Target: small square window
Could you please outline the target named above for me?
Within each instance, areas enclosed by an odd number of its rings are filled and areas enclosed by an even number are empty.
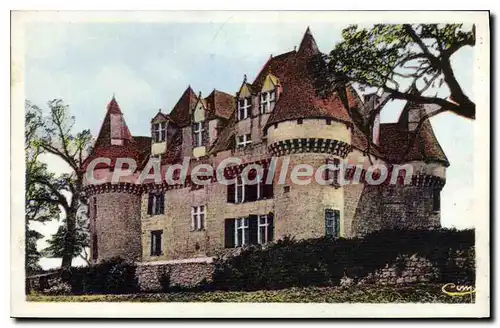
[[[284,186],[284,193],[289,193],[290,191],[290,186]]]
[[[302,123],[303,125],[303,119],[298,119],[297,122],[297,124],[301,125]]]
[[[326,119],[326,125],[331,125],[331,119]]]

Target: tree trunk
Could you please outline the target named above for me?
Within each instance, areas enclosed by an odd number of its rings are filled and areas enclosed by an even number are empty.
[[[73,205],[71,211],[67,213],[66,221],[67,229],[64,244],[64,248],[61,267],[64,269],[69,269],[71,266],[74,253],[75,241],[76,216],[76,210]]]

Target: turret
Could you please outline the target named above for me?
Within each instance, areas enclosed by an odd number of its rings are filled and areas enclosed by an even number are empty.
[[[278,100],[266,124],[268,150],[272,155],[280,158],[282,162],[289,157],[289,172],[284,185],[275,184],[276,223],[277,239],[291,233],[297,238],[309,238],[330,235],[337,237],[344,236],[343,217],[344,190],[335,178],[335,170],[330,167],[325,169],[326,165],[338,166],[351,150],[351,133],[352,121],[344,104],[336,94],[325,99],[318,96],[314,87],[313,79],[306,63],[313,56],[319,53],[316,43],[309,28],[308,28],[297,52],[292,53],[293,58],[289,60],[290,68],[283,68],[282,71],[294,71],[294,75],[281,78],[279,69],[276,77],[282,91]],[[313,171],[309,184],[295,183],[291,178],[291,171],[304,164],[312,166]],[[316,181],[315,172],[322,169],[321,178],[330,182]],[[300,230],[299,234],[293,233]]]
[[[107,107],[107,111],[102,124],[91,154],[86,160],[84,167],[95,181],[85,178],[85,190],[89,198],[90,214],[91,248],[91,258],[94,263],[114,257],[119,257],[132,261],[140,260],[141,254],[141,231],[140,222],[141,200],[141,190],[140,185],[135,184],[136,174],[122,177],[115,184],[111,179],[116,167],[118,158],[132,159],[139,166],[149,154],[149,146],[152,140],[147,137],[132,137],[119,106],[114,96]]]

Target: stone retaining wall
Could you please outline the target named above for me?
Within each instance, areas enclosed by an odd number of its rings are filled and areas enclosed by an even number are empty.
[[[148,262],[138,263],[136,270],[136,275],[138,279],[138,283],[141,290],[151,292],[160,291],[166,288],[167,283],[170,287],[179,286],[187,288],[195,287],[206,282],[210,282],[212,278],[213,267],[212,258],[198,258],[194,259],[168,261]]]
[[[382,285],[389,285],[419,282],[428,282],[436,280],[439,275],[439,270],[427,259],[414,255],[410,257],[406,256],[400,259],[401,263],[401,267],[398,267],[398,264],[388,265],[383,269],[377,271],[362,280],[361,283],[374,283]]]

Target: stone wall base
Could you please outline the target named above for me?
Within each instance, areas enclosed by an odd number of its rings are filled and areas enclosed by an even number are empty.
[[[192,288],[211,281],[213,270],[212,258],[196,258],[192,259],[167,261],[147,262],[137,263],[136,274],[141,291],[152,292],[165,291],[170,287],[175,287]]]

